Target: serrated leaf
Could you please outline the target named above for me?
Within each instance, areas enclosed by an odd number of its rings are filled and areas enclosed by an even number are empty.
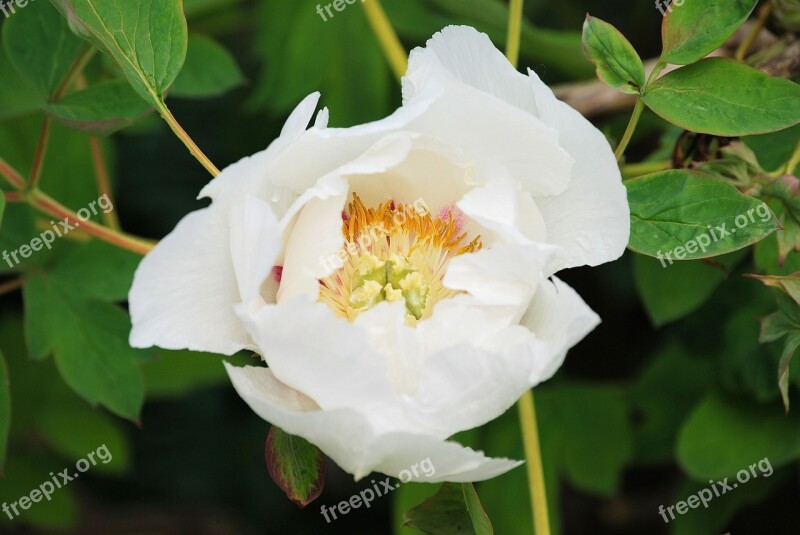
[[[666,74],[648,87],[643,97],[646,105],[664,119],[686,130],[720,136],[734,137],[768,133],[785,129],[800,123],[800,85],[788,80],[771,77],[761,71],[726,58],[710,58]]]
[[[48,99],[53,96],[63,82],[71,67],[86,45],[71,32],[66,22],[52,5],[44,1],[30,3],[25,8],[5,22],[3,29],[3,44],[9,59],[20,75],[36,88],[41,95]]]
[[[785,276],[774,275],[764,276],[752,274],[746,276],[760,281],[767,286],[779,289],[787,294],[800,306],[800,272]]]
[[[172,97],[182,97],[201,98],[218,96],[244,83],[244,77],[230,52],[212,38],[201,35],[190,35],[188,42],[188,50],[185,63],[170,92]]]
[[[95,85],[76,93],[72,93],[55,103],[44,106],[44,110],[61,122],[71,128],[92,135],[104,136],[129,126],[150,112],[153,109],[136,94],[125,80],[112,80]]]
[[[73,31],[90,41],[114,59],[135,91],[154,107],[158,107],[168,89],[172,84],[180,71],[186,56],[188,33],[181,0],[138,0],[134,2],[127,0],[51,0],[67,19]]]
[[[758,0],[688,0],[681,5],[672,5],[663,22],[662,31],[663,50],[662,61],[678,65],[687,65],[701,59],[721,46],[747,19],[758,4]]]
[[[291,435],[272,425],[265,446],[265,457],[269,474],[272,478],[290,499],[298,505],[304,507],[319,497],[324,486],[325,466],[322,452],[303,438]]]
[[[97,240],[93,240],[76,248],[61,258],[49,273],[50,278],[62,286],[68,287],[74,292],[88,298],[94,298],[104,301],[126,301],[132,282],[134,273],[142,259],[141,256]]]
[[[5,463],[6,456],[11,423],[11,413],[10,380],[6,363],[2,353],[0,353],[0,474],[2,474]]]
[[[645,70],[641,59],[633,47],[623,34],[612,25],[600,19],[587,15],[584,25],[582,42],[584,54],[596,67],[598,77],[606,84],[624,93],[635,94],[641,93],[645,86]]]
[[[58,369],[66,383],[77,393],[89,402],[102,404],[117,415],[133,420],[137,420],[144,398],[143,378],[139,365],[143,352],[131,348],[126,340],[130,331],[130,320],[126,313],[114,305],[87,298],[43,274],[36,274],[27,279],[23,294],[25,305],[25,332],[29,350],[34,357],[41,359],[53,352]]]
[[[631,235],[629,247],[636,252],[659,258],[666,269],[676,260],[688,260],[712,257],[738,250],[757,242],[776,230],[779,224],[765,203],[742,194],[734,187],[729,184],[692,171],[680,170],[669,170],[626,181],[631,212]]]
[[[491,523],[482,506],[473,485],[469,483],[444,483],[435,495],[408,511],[404,517],[405,521],[404,526],[415,529],[429,535],[450,535],[454,534],[477,535],[490,535],[494,533]]]

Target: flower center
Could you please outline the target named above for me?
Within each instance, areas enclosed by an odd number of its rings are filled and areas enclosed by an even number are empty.
[[[482,247],[479,236],[465,244],[467,234],[462,232],[460,218],[455,216],[457,208],[445,210],[437,217],[432,216],[422,199],[411,204],[399,204],[389,201],[375,208],[366,208],[356,193],[343,215],[343,233],[346,245],[334,256],[345,264],[320,282],[320,300],[351,321],[359,314],[384,301],[392,302],[401,300],[405,302],[407,323],[412,324],[431,315],[434,303],[459,293],[443,286],[442,281],[449,259],[460,254],[476,251]],[[333,260],[322,260],[329,264]]]

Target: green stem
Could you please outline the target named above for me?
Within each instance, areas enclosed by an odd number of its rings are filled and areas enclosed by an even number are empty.
[[[793,153],[787,163],[784,169],[784,174],[788,175],[793,173],[797,167],[800,163],[800,140],[798,143]]]
[[[625,164],[621,169],[623,179],[629,179],[660,171],[671,168],[672,162],[665,160],[661,161],[643,162],[632,164]]]
[[[524,0],[510,0],[509,13],[509,20],[506,45],[506,56],[515,68],[518,64],[520,48],[523,13]]]
[[[644,101],[640,95],[637,100],[631,117],[625,132],[615,152],[615,154],[617,161],[621,161],[622,157],[630,142],[639,120],[644,109]]]
[[[617,161],[621,161],[622,157],[630,142],[637,126],[640,118],[645,106],[643,99],[645,93],[651,84],[663,70],[666,66],[664,62],[659,61],[654,68],[649,77],[641,93],[638,97],[632,115],[622,139],[615,152]]]
[[[212,176],[216,177],[220,172],[218,168],[211,162],[183,128],[182,128],[165,103],[161,100],[158,104],[157,109],[163,118],[167,123],[175,134],[184,144],[188,148],[190,152]]]
[[[535,406],[534,394],[532,390],[528,390],[518,402],[520,424],[522,433],[525,455],[535,535],[551,535],[543,467]]]
[[[407,72],[407,66],[408,56],[384,10],[379,0],[370,0],[362,3],[366,16],[395,75],[400,79]]]

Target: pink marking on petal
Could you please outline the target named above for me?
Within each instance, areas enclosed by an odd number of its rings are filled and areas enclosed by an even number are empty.
[[[466,215],[454,204],[450,204],[442,208],[437,216],[437,218],[443,221],[447,221],[454,220],[458,230],[460,233],[466,223]]]
[[[283,270],[283,266],[273,266],[271,273],[272,277],[279,283],[281,282]]]

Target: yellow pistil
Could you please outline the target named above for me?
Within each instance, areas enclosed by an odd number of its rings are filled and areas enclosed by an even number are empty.
[[[342,267],[321,281],[320,298],[338,313],[352,320],[360,313],[384,301],[392,302],[405,300],[408,322],[412,324],[429,316],[435,303],[458,293],[443,286],[442,281],[448,260],[454,256],[479,250],[482,246],[479,236],[468,242],[466,233],[461,231],[455,217],[444,219],[433,216],[422,202],[418,201],[412,205],[387,202],[375,208],[367,208],[355,193],[345,212],[342,231],[347,245],[337,255],[345,262]]]

